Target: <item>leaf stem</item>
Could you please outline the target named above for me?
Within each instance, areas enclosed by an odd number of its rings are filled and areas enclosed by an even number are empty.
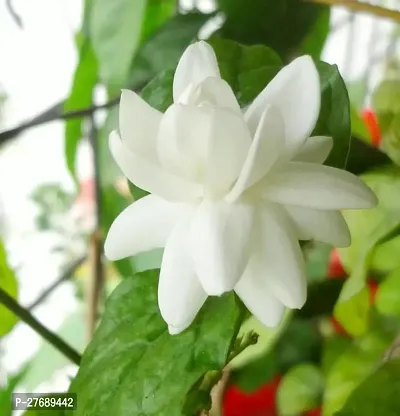
[[[6,292],[0,287],[0,302],[11,311],[36,332],[64,355],[77,365],[79,365],[81,360],[81,356],[76,350],[66,343],[57,335],[45,327],[26,309],[20,305]]]
[[[369,3],[353,0],[302,0],[308,2],[332,6],[341,6],[349,9],[355,12],[363,12],[374,15],[378,17],[387,18],[395,21],[400,23],[400,12],[396,10],[390,9],[380,6],[374,5]]]

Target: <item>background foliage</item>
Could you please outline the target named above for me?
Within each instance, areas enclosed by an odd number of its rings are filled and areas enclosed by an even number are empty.
[[[373,95],[372,100],[378,121],[372,126],[360,118],[360,105],[350,99],[347,87],[337,67],[321,61],[320,56],[330,30],[330,8],[317,2],[296,0],[218,0],[216,12],[206,14],[196,9],[184,10],[173,0],[86,0],[81,30],[75,35],[79,58],[69,96],[63,104],[62,116],[65,120],[65,157],[70,174],[78,182],[76,167],[77,151],[82,140],[90,140],[94,155],[94,206],[95,228],[86,231],[80,224],[74,236],[59,223],[76,196],[50,186],[32,197],[41,208],[37,220],[40,227],[65,237],[60,250],[70,253],[67,241],[78,241],[90,250],[90,261],[86,268],[73,268],[65,279],[74,275],[77,295],[93,314],[89,318],[86,309],[70,318],[60,330],[60,336],[80,352],[84,351],[80,367],[69,389],[80,397],[76,416],[129,415],[194,415],[211,408],[210,390],[227,371],[216,392],[225,416],[283,415],[392,416],[400,415],[400,368],[396,338],[400,332],[400,169],[400,79],[398,62],[391,62],[387,75]],[[333,136],[334,148],[326,163],[359,174],[376,193],[380,201],[377,208],[367,211],[349,211],[345,215],[353,236],[352,247],[337,251],[325,245],[309,242],[303,245],[308,270],[309,294],[305,308],[288,314],[279,328],[269,331],[250,315],[232,294],[209,300],[192,327],[178,336],[170,337],[157,309],[156,286],[162,252],[156,251],[106,265],[101,254],[102,239],[116,215],[131,202],[144,196],[145,192],[130,184],[121,191],[121,175],[108,151],[108,133],[117,127],[117,106],[121,87],[137,91],[153,107],[163,111],[172,103],[172,80],[178,59],[188,45],[199,37],[206,38],[216,51],[222,76],[231,86],[242,106],[249,104],[285,63],[302,54],[312,55],[320,74],[322,107],[314,134]],[[0,390],[0,414],[10,415],[10,395],[20,383],[33,389],[67,362],[66,358],[45,345],[27,367],[8,380],[8,385]],[[0,245],[0,288],[14,298],[18,295],[16,276],[7,264],[5,249]],[[0,304],[0,337],[9,332],[17,321],[17,316]],[[101,108],[94,104],[99,85],[106,91],[103,122],[99,123],[93,114]],[[93,330],[98,320],[99,325],[87,348],[74,336],[88,325]],[[88,279],[92,284],[91,297],[85,294]],[[12,133],[0,133],[2,141],[9,140]],[[220,409],[214,407],[211,414],[219,415]],[[52,117],[61,117],[58,108]]]

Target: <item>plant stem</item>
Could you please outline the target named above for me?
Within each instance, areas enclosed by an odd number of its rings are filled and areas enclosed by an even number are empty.
[[[349,9],[355,12],[363,12],[374,15],[378,17],[388,18],[397,22],[400,22],[400,12],[396,10],[390,9],[384,7],[378,6],[369,3],[353,0],[302,0],[308,2],[332,6],[341,6]]]
[[[64,355],[77,365],[80,365],[81,356],[76,350],[66,343],[57,335],[45,327],[26,309],[20,305],[6,292],[0,287],[0,302],[11,311],[36,332]]]
[[[86,260],[88,256],[85,254],[72,263],[67,267],[65,271],[58,279],[42,292],[39,296],[27,309],[30,311],[36,307],[45,300],[46,300],[48,296],[52,294],[54,290],[58,288],[60,284],[64,283],[66,281],[72,277],[75,272]]]

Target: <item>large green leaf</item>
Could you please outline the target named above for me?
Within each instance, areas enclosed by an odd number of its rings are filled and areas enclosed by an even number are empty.
[[[88,29],[92,7],[92,0],[85,0],[83,22],[80,32],[77,36],[77,46],[79,49],[79,60],[75,71],[69,96],[65,104],[65,111],[73,111],[88,107],[92,104],[92,95],[98,76],[98,71],[97,62],[89,37]],[[76,177],[75,167],[77,149],[79,142],[83,135],[83,128],[84,118],[70,118],[66,120],[65,129],[65,154],[67,167],[73,177]]]
[[[97,81],[97,61],[90,45],[87,41],[81,48],[78,65],[75,71],[73,82],[69,98],[65,104],[65,111],[71,111],[89,107],[92,103],[92,93]],[[75,178],[75,166],[77,149],[79,142],[83,135],[82,127],[83,129],[84,118],[71,118],[66,121],[65,128],[65,153],[68,170]]]
[[[284,376],[280,383],[277,394],[277,402],[280,416],[293,416],[307,411],[312,409],[318,405],[323,392],[324,380],[320,369],[316,365],[308,363],[302,363],[290,369]]]
[[[332,65],[322,62],[316,65],[320,75],[322,96],[321,103],[321,109],[318,121],[315,129],[313,135],[324,135],[331,136],[334,140],[334,146],[326,162],[327,165],[343,168],[345,168],[350,146],[351,131],[350,110],[350,102],[345,84],[336,65]]]
[[[6,251],[0,240],[0,287],[5,291],[12,297],[17,297],[18,290],[18,286],[15,274],[10,268],[7,262],[6,255]],[[15,314],[10,311],[4,306],[0,302],[0,337],[1,337],[8,333],[13,327],[18,320]]]
[[[389,315],[400,316],[400,269],[396,269],[386,277],[384,281],[380,284],[376,296],[376,307],[379,312],[384,315]]]
[[[245,44],[264,44],[270,46],[279,53],[282,58],[288,60],[300,52],[310,33],[314,33],[313,41],[315,45],[319,44],[317,48],[313,47],[314,51],[318,51],[326,38],[326,15],[322,17],[323,30],[316,30],[318,21],[326,11],[326,7],[295,0],[253,0],[250,7],[248,0],[218,0],[219,4],[227,19],[220,31],[222,36]]]
[[[347,270],[352,273],[346,282],[340,297],[340,301],[346,301],[359,292],[365,286],[365,282],[375,248],[378,244],[397,228],[400,223],[400,171],[396,168],[387,168],[379,171],[372,172],[363,176],[363,180],[371,187],[378,197],[379,205],[374,209],[359,211],[345,211],[344,215],[349,226],[352,236],[352,245],[348,248],[339,250],[340,257]]]
[[[174,9],[175,2],[171,0],[121,0],[117,1],[99,0],[93,0],[93,7],[90,22],[91,36],[94,49],[99,62],[99,70],[102,81],[109,87],[114,90],[125,85],[128,79],[132,61],[141,43],[153,33],[163,23],[170,17]]]
[[[378,415],[387,416],[398,416],[400,413],[400,402],[399,398],[400,394],[400,359],[395,359],[385,363],[366,379],[352,394],[340,412],[334,416],[374,416]]]
[[[355,341],[352,346],[346,347],[344,351],[333,363],[330,367],[326,380],[326,386],[324,394],[323,411],[323,416],[331,416],[341,408],[354,390],[374,369],[393,339],[393,334],[381,328],[377,328]]]
[[[102,321],[92,341],[85,352],[76,378],[73,382],[70,391],[79,393],[79,408],[72,414],[90,416],[116,415],[121,416],[142,415],[171,416],[192,415],[202,408],[207,407],[197,390],[204,374],[210,371],[221,371],[225,365],[233,342],[238,332],[243,316],[241,311],[237,305],[233,294],[228,294],[220,298],[209,298],[201,312],[189,329],[178,335],[173,336],[169,335],[166,324],[161,318],[157,303],[158,271],[153,271],[137,275],[122,282],[109,298]],[[186,407],[186,395],[190,392],[190,406]]]

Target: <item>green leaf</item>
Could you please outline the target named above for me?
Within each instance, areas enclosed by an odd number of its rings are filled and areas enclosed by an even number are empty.
[[[225,13],[226,19],[220,31],[221,36],[245,44],[265,44],[276,50],[285,61],[299,54],[310,33],[314,34],[314,44],[320,48],[326,37],[326,20],[326,16],[322,16],[323,30],[316,30],[317,22],[326,11],[327,7],[294,0],[253,0],[250,8],[247,0],[219,0],[221,11]]]
[[[372,172],[363,176],[363,180],[369,185],[376,194],[380,203],[376,208],[367,210],[359,211],[350,210],[343,212],[349,226],[352,236],[352,244],[349,248],[343,249],[339,249],[341,260],[347,271],[351,272],[349,279],[346,281],[340,297],[340,301],[344,302],[361,291],[364,286],[368,271],[370,267],[375,247],[381,243],[386,236],[395,230],[400,223],[400,199],[398,191],[400,184],[400,171],[395,168],[388,168],[378,171]]]
[[[207,21],[212,15],[203,14],[198,12],[192,12],[185,14],[177,14],[164,23],[154,34],[145,41],[138,51],[132,63],[129,78],[129,85],[140,85],[146,82],[165,70],[175,70],[179,59],[186,48],[197,36],[199,30]]]
[[[376,89],[373,94],[372,99],[373,108],[380,114],[385,113],[400,113],[400,79],[388,79],[381,82],[381,83]]]
[[[370,134],[365,123],[361,117],[357,110],[354,106],[351,106],[350,113],[351,111],[351,118],[352,134],[368,143],[370,143],[371,139],[370,138]]]
[[[89,36],[89,26],[93,0],[85,0],[82,27],[76,37],[76,44],[79,51],[79,60],[75,71],[69,96],[64,106],[64,111],[73,111],[92,106],[92,93],[98,78],[98,70],[97,61],[93,51]],[[70,118],[66,120],[65,127],[65,143],[64,148],[67,167],[73,178],[76,179],[76,155],[79,142],[83,135],[83,127],[85,119],[82,116],[77,118]]]
[[[261,386],[271,381],[275,375],[279,373],[279,368],[278,364],[274,358],[274,354],[271,352],[265,354],[241,368],[233,372],[230,377],[230,383],[239,387],[242,391],[250,393],[256,390]]]
[[[6,253],[5,249],[3,245],[0,240],[0,287],[5,291],[12,297],[16,298],[18,293],[18,285],[16,277],[14,273],[8,265],[6,257]],[[1,318],[0,323],[0,338],[6,334],[10,331],[18,320],[15,314],[10,311],[4,306],[0,302],[0,314]]]
[[[365,333],[368,327],[368,320],[370,308],[370,297],[368,288],[366,287],[351,298],[336,304],[334,311],[335,318],[339,321],[346,331],[354,336],[359,336]]]
[[[79,62],[75,71],[73,82],[69,97],[66,102],[64,107],[65,111],[71,111],[89,107],[92,105],[92,96],[93,90],[97,82],[98,71],[96,57],[88,40],[82,46],[80,51]],[[77,148],[80,141],[83,135],[83,130],[84,118],[70,118],[66,121],[65,128],[65,153],[68,170],[75,179],[76,173],[75,168]]]
[[[152,107],[157,109],[163,113],[173,102],[172,89],[173,80],[174,76],[174,71],[168,70],[163,72],[150,81],[142,91],[141,95],[143,99],[149,103]]]
[[[26,372],[26,368],[24,368],[14,375],[8,378],[6,386],[0,389],[0,414],[3,416],[12,416],[12,394],[15,390],[15,389],[19,384],[24,377]]]
[[[237,335],[243,316],[232,293],[219,298],[213,297],[208,300],[199,315],[189,329],[178,335],[172,336],[168,334],[167,326],[161,318],[157,303],[158,271],[151,271],[129,278],[122,282],[109,298],[103,318],[94,338],[85,351],[80,368],[70,390],[79,394],[79,408],[72,414],[90,416],[103,416],[114,414],[119,416],[144,415],[170,416],[193,415],[204,405],[204,393],[199,396],[194,386],[198,387],[204,375],[211,371],[220,371],[224,368],[232,344]],[[185,397],[190,392],[190,407],[185,407]]]
[[[336,167],[345,168],[350,146],[351,133],[350,110],[350,102],[345,84],[336,65],[331,65],[321,62],[316,64],[320,75],[321,89],[322,94],[321,101],[321,109],[317,124],[312,135],[324,135],[332,137],[334,141],[334,146],[325,164]]]
[[[277,341],[274,347],[275,358],[279,364],[280,371],[283,373],[287,371],[294,366],[306,361],[311,362],[316,362],[320,359],[321,351],[321,337],[312,321],[301,319],[295,317],[290,323],[285,331]]]
[[[102,81],[110,88],[115,89],[125,86],[133,59],[141,43],[147,38],[165,21],[170,17],[173,11],[172,0],[121,0],[117,1],[99,0],[93,0],[93,5],[90,23],[91,38],[95,52],[99,62],[99,70]]]
[[[327,8],[322,8],[313,24],[306,35],[301,44],[297,55],[307,54],[305,55],[310,55],[314,58],[318,59],[322,53],[324,46],[330,30],[330,8],[326,7]]]
[[[346,170],[354,174],[359,175],[372,170],[379,167],[385,166],[391,163],[391,161],[389,157],[379,149],[364,141],[356,137],[352,137],[351,141],[349,154],[347,159]]]
[[[352,394],[340,412],[334,416],[373,416],[377,415],[392,416],[398,416],[400,413],[400,380],[399,376],[400,372],[400,359],[395,359],[384,364],[366,379]]]
[[[400,257],[397,255],[400,251],[400,235],[376,247],[372,256],[371,263],[371,269],[378,272],[383,273],[388,273],[400,267]]]
[[[324,394],[323,409],[323,415],[329,416],[340,410],[350,395],[354,390],[373,370],[392,340],[392,336],[388,337],[389,336],[378,329],[374,329],[373,331],[360,338],[356,341],[341,354],[332,365],[326,379],[326,386]]]
[[[338,279],[326,279],[326,280],[311,284],[308,289],[307,300],[305,305],[297,312],[297,316],[308,319],[323,315],[331,315],[343,285],[343,281]]]
[[[379,285],[378,290],[376,296],[376,300],[375,305],[377,309],[381,314],[386,315],[400,316],[400,269],[396,269],[386,277],[384,281]]]
[[[322,360],[322,370],[325,376],[329,374],[332,368],[341,355],[349,348],[351,347],[352,343],[350,338],[339,335],[334,335],[327,338],[324,342]]]
[[[215,51],[218,61],[222,78],[227,81],[238,96],[241,104],[247,104],[253,100],[271,80],[283,65],[278,55],[271,49],[263,45],[243,46],[236,42],[224,39],[214,38],[208,41]]]
[[[312,409],[319,404],[323,389],[324,381],[321,371],[317,366],[307,363],[303,363],[291,368],[283,377],[280,383],[277,394],[277,402],[279,411],[282,416],[292,416]]]
[[[311,246],[306,246],[303,252],[306,258],[307,278],[310,283],[321,282],[327,281],[326,280],[329,260],[332,249],[330,245],[322,243],[313,242]]]

